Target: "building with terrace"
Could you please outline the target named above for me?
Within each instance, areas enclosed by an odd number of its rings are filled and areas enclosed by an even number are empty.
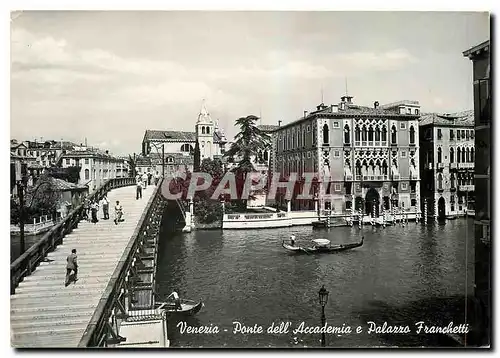
[[[421,193],[422,205],[427,205],[427,214],[441,219],[464,215],[467,213],[467,209],[474,210],[474,163],[475,159],[474,132],[474,114],[472,110],[454,114],[442,114],[430,113],[422,114],[420,124],[420,153]]]
[[[362,210],[368,214],[379,215],[382,208],[389,211],[393,207],[420,213],[419,202],[420,192],[418,126],[420,108],[418,101],[402,101],[382,106],[377,102],[371,107],[354,104],[351,96],[343,96],[338,104],[328,106],[321,102],[312,113],[305,112],[302,118],[281,126],[274,131],[271,163],[274,172],[279,172],[282,177],[286,177],[295,172],[303,180],[305,173],[317,173],[318,181],[311,189],[318,198],[305,200],[294,199],[291,204],[292,210],[329,210],[340,215],[353,209]],[[328,199],[318,196],[320,190],[332,197]]]

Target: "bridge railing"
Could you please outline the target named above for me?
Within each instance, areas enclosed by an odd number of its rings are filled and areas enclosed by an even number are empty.
[[[82,217],[83,203],[69,213],[65,219],[57,224],[51,229],[37,242],[29,248],[18,258],[10,265],[11,285],[11,294],[14,294],[17,287],[24,277],[30,275],[36,268],[41,261],[43,261],[47,254],[55,249],[58,245],[62,244],[64,236],[69,233],[78,226],[78,224]],[[114,178],[107,181],[87,198],[90,200],[99,200],[109,191],[113,189],[126,186],[135,185],[135,178]]]
[[[154,212],[158,213],[161,206],[164,201],[161,191],[161,181],[160,185],[156,186],[152,195],[148,202],[146,207],[115,269],[87,327],[82,337],[78,346],[79,348],[88,347],[101,347],[109,331],[109,322],[113,314],[114,309],[124,293],[130,292],[127,278],[134,262],[134,258],[142,243],[146,241],[154,226],[159,224],[159,219],[154,217]]]

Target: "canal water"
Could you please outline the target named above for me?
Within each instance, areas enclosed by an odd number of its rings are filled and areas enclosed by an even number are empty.
[[[11,234],[10,237],[10,247],[11,253],[10,257],[11,257],[10,261],[11,263],[17,259],[20,255],[21,246],[20,243],[20,236],[18,235]],[[29,235],[25,236],[25,249],[29,248],[41,239],[45,233],[44,234],[34,235]]]
[[[189,326],[219,327],[219,334],[182,334],[175,319],[169,320],[169,335],[173,347],[319,347],[321,334],[292,333],[303,321],[306,326],[321,326],[321,308],[318,301],[318,291],[323,284],[329,292],[329,299],[325,309],[328,325],[344,328],[344,334],[327,334],[327,347],[408,346],[439,346],[452,344],[442,335],[416,334],[415,323],[421,321],[429,324],[446,326],[452,321],[457,325],[465,322],[465,297],[473,294],[474,250],[473,219],[458,219],[442,225],[434,224],[428,227],[412,223],[405,227],[398,226],[383,228],[364,227],[361,233],[366,238],[363,247],[337,254],[305,255],[288,254],[281,246],[282,241],[294,233],[298,245],[305,245],[313,238],[326,238],[335,244],[359,241],[360,231],[357,227],[344,227],[321,231],[308,226],[287,228],[238,231],[199,231],[184,234],[163,232],[161,238],[157,279],[159,295],[168,295],[175,289],[183,298],[203,299],[205,306],[197,315],[183,319]],[[367,334],[369,320],[378,325],[409,325],[411,334]],[[248,326],[261,325],[264,332],[260,334],[233,334],[234,320]],[[267,334],[267,327],[282,322],[291,322],[288,332]],[[362,325],[362,333],[356,334],[354,329]],[[350,334],[345,331],[348,325],[353,330]]]

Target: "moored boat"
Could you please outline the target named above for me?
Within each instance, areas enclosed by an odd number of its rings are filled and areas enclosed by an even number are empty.
[[[347,244],[342,244],[332,245],[330,240],[324,239],[318,239],[312,240],[314,245],[310,247],[304,247],[286,244],[283,239],[282,246],[287,250],[296,253],[305,253],[309,254],[318,253],[333,253],[347,250],[356,248],[362,246],[364,241],[364,235],[360,242]]]
[[[204,303],[200,300],[201,301],[196,301],[185,299],[180,299],[180,304],[181,308],[177,308],[175,301],[157,302],[158,309],[165,309],[168,315],[193,315],[197,313],[204,307]]]

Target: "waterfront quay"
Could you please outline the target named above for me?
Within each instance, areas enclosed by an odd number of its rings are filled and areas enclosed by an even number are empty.
[[[292,333],[303,321],[306,326],[321,326],[321,307],[318,302],[318,290],[323,284],[329,291],[329,298],[325,309],[328,326],[364,326],[363,334],[327,334],[326,347],[421,346],[454,346],[458,344],[443,334],[416,334],[415,324],[422,320],[427,325],[447,326],[452,320],[456,326],[465,322],[464,298],[473,294],[474,245],[473,220],[462,218],[441,224],[430,223],[426,226],[412,222],[405,226],[371,227],[340,227],[327,230],[314,230],[309,225],[272,229],[228,231],[195,231],[191,233],[174,233],[163,229],[161,233],[158,261],[157,289],[161,296],[176,290],[183,296],[203,300],[205,307],[195,316],[180,320],[190,326],[218,327],[220,332],[216,334],[189,334],[180,332],[179,320],[168,320],[169,339],[172,347],[223,347],[227,348],[282,347],[319,347],[321,334]],[[290,255],[281,246],[282,239],[287,240],[293,233],[298,246],[313,239],[328,239],[334,244],[356,242],[361,235],[365,237],[363,246],[346,252],[322,255]],[[370,320],[382,328],[385,321],[389,325],[408,325],[413,331],[408,334],[368,334],[366,330]],[[232,334],[235,320],[248,327],[263,326],[263,334]],[[290,322],[288,333],[268,334],[265,330],[273,324],[278,327],[281,322]]]

